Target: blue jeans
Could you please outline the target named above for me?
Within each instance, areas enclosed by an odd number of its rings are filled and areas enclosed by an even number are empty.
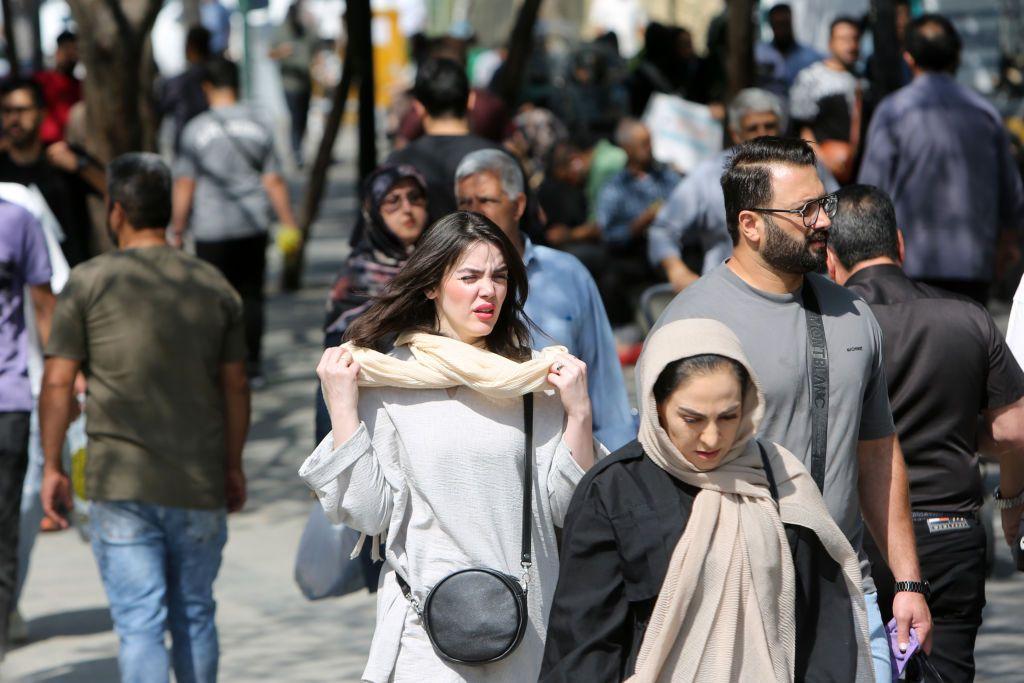
[[[219,651],[212,586],[218,572],[227,535],[225,511],[176,508],[133,502],[94,502],[91,507],[92,546],[111,607],[111,615],[120,640],[119,665],[123,683],[167,683],[172,664],[178,683],[213,683],[217,677]],[[170,657],[165,646],[165,633],[170,630],[172,647]]]
[[[894,678],[889,640],[878,604],[878,593],[865,593],[865,599],[872,660],[874,665],[876,683],[892,683]]]

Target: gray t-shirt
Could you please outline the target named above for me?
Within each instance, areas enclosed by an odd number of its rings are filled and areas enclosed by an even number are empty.
[[[246,105],[237,104],[204,112],[191,120],[183,130],[179,155],[175,162],[175,178],[187,177],[195,180],[196,185],[189,225],[197,241],[214,241],[250,237],[267,231],[271,221],[270,203],[262,183],[263,175],[280,172],[271,127]]]
[[[882,332],[868,305],[849,291],[814,273],[808,276],[819,301],[827,340],[829,365],[828,447],[826,457],[824,500],[833,517],[860,556],[865,592],[875,591],[868,562],[862,547],[863,530],[858,497],[857,441],[881,438],[895,432],[884,373]],[[680,293],[664,312],[656,327],[678,319],[712,318],[730,327],[740,340],[765,394],[767,407],[758,438],[780,444],[795,454],[810,469],[811,458],[810,379],[806,322],[801,293],[777,294],[760,291],[750,286],[723,264]]]

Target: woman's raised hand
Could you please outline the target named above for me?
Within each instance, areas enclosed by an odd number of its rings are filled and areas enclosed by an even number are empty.
[[[591,416],[591,405],[588,393],[586,364],[578,358],[568,354],[559,354],[550,367],[547,379],[558,391],[566,415],[570,418],[590,420]]]
[[[359,425],[358,408],[358,378],[360,367],[348,350],[340,346],[326,349],[317,367],[317,373],[319,377],[324,398],[331,420],[335,446],[338,446],[354,434]]]

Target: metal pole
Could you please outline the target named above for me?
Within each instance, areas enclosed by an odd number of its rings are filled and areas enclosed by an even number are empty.
[[[242,66],[243,82],[242,81],[244,98],[251,99],[252,95],[252,80],[251,43],[251,39],[248,18],[248,14],[250,6],[250,0],[239,0],[238,7],[242,15],[243,47],[243,62]]]

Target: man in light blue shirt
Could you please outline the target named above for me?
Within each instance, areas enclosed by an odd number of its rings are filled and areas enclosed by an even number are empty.
[[[799,71],[824,58],[819,52],[808,46],[798,42],[795,38],[792,20],[792,9],[788,4],[780,3],[773,6],[768,12],[768,20],[773,33],[773,39],[770,43],[760,42],[755,45],[755,60],[758,85],[785,99]]]
[[[621,257],[633,247],[643,243],[648,229],[659,208],[679,182],[682,177],[668,166],[655,160],[652,150],[651,135],[646,125],[636,119],[624,119],[619,125],[616,134],[616,144],[627,152],[627,166],[607,182],[599,194],[596,213],[596,221],[600,227],[604,240],[609,246],[613,254]]]
[[[652,267],[661,267],[675,291],[679,292],[731,256],[733,243],[727,228],[724,197],[720,181],[725,165],[733,150],[727,149],[697,165],[676,187],[648,230],[648,257]],[[739,144],[764,135],[776,136],[787,127],[782,102],[774,93],[758,88],[748,88],[740,91],[730,104],[728,111],[729,132],[734,143]],[[682,250],[687,245],[698,245],[703,253],[703,264],[700,273],[693,272],[683,261]],[[830,172],[819,162],[818,167],[819,176],[828,192],[838,191],[838,184]]]
[[[534,334],[533,344],[536,348],[559,343],[587,364],[595,437],[612,451],[636,438],[636,425],[629,406],[623,377],[610,325],[594,280],[580,261],[570,254],[534,244],[519,231],[519,221],[525,209],[526,198],[522,174],[516,161],[504,151],[487,149],[470,153],[460,162],[455,175],[455,191],[459,210],[479,212],[495,222],[521,250],[528,274],[529,294],[525,308],[527,315],[541,330]]]

